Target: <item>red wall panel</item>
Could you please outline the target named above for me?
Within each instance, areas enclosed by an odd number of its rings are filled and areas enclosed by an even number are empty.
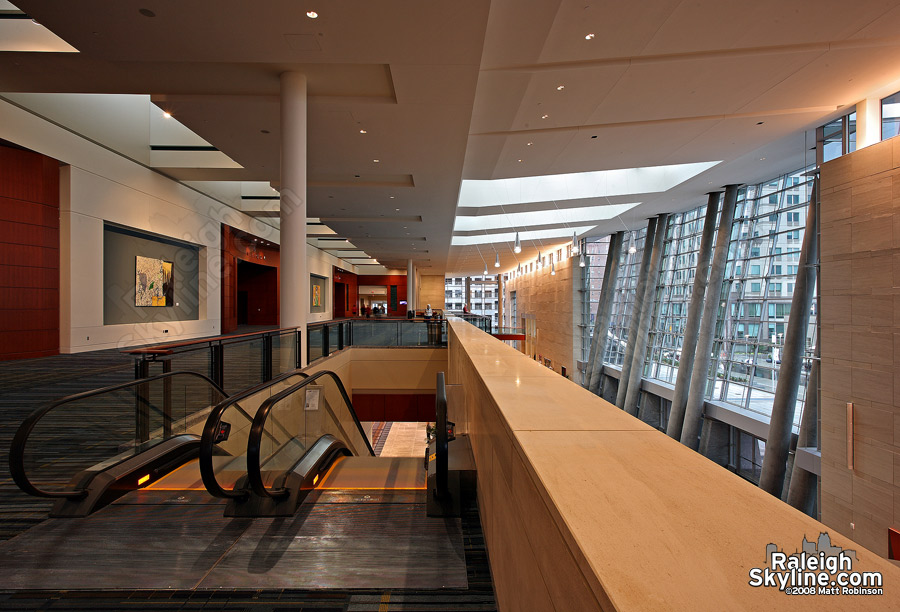
[[[392,394],[354,393],[352,399],[354,408],[360,421],[389,421],[412,422],[433,422],[435,418],[435,394]]]
[[[223,224],[222,229],[222,279],[221,288],[222,310],[222,334],[230,333],[237,328],[238,259],[276,268],[276,289],[274,325],[278,325],[280,320],[280,250],[278,245],[268,245],[260,238]]]
[[[33,152],[0,145],[0,263],[0,360],[37,357],[59,354],[59,164],[56,160]]]

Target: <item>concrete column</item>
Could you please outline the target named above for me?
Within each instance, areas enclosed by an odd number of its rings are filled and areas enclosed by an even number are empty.
[[[759,487],[780,498],[782,493],[792,431],[792,426],[802,369],[802,359],[805,352],[806,340],[818,264],[818,219],[817,210],[819,181],[818,176],[814,180],[807,215],[806,229],[800,255],[789,321],[785,335],[781,365],[775,392],[768,436]]]
[[[281,73],[281,107],[280,112],[281,128],[280,259],[280,314],[282,327],[300,327],[302,334],[300,353],[302,367],[308,363],[307,348],[307,322],[310,306],[306,243],[307,195],[307,80],[304,74],[293,72]]]
[[[415,274],[416,272],[413,260],[409,259],[407,267],[407,311],[414,311],[416,307],[416,291]]]
[[[881,141],[881,100],[878,98],[867,98],[857,103],[856,108],[857,121],[856,130],[856,146],[857,150],[861,149]]]
[[[503,299],[504,295],[503,290],[503,285],[502,274],[496,274],[497,286],[497,291],[498,313],[498,328],[502,328],[504,326],[503,319],[504,314],[503,309]]]
[[[648,274],[652,252],[652,247],[657,227],[657,217],[652,217],[648,222],[642,257],[634,299],[628,337],[621,375],[617,392],[615,405],[621,408],[624,407],[638,332],[644,309],[644,302],[643,298],[648,280]]]
[[[807,383],[805,405],[801,420],[797,447],[817,447],[818,395],[820,366],[818,346],[817,344],[816,357],[813,361]],[[817,494],[817,479],[815,475],[797,466],[795,459],[792,471],[787,499],[787,503],[809,515],[813,515]]]
[[[728,465],[730,458],[731,443],[730,438],[730,428],[726,423],[703,417],[702,430],[699,446],[699,452],[707,458],[724,467]]]
[[[736,205],[738,185],[728,185],[726,189],[711,267],[709,281],[705,299],[691,375],[682,433],[679,441],[696,451],[698,447],[707,378],[711,357],[718,311]],[[682,357],[689,348],[685,346],[682,351]]]
[[[594,323],[594,328],[585,376],[586,386],[591,392],[599,395],[599,391],[609,327],[621,253],[624,233],[620,231],[612,235],[609,244],[600,297]]]
[[[471,295],[471,287],[472,281],[470,276],[465,277],[464,290],[464,304],[467,308],[470,313],[472,312]]]
[[[637,334],[634,339],[634,350],[629,378],[627,380],[626,394],[623,409],[633,416],[638,416],[638,406],[644,362],[646,355],[650,327],[655,296],[656,296],[660,265],[668,218],[668,214],[660,214],[657,219],[656,231],[654,237],[651,257],[647,272],[647,277],[644,287],[644,292],[641,300],[642,304],[641,314]]]
[[[673,399],[666,434],[678,441],[681,436],[692,370],[699,332],[703,303],[708,283],[709,269],[712,251],[720,198],[720,192],[710,192],[708,196],[707,207],[698,255],[698,258],[690,303],[683,336],[682,346]]]

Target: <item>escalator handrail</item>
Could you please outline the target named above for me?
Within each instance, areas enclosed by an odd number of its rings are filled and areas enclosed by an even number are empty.
[[[287,490],[270,491],[263,482],[261,470],[261,443],[266,423],[273,407],[283,399],[307,386],[322,377],[328,375],[334,380],[343,399],[348,408],[360,435],[366,446],[370,456],[375,456],[374,451],[353,408],[349,397],[339,376],[332,371],[324,370],[316,373],[299,383],[288,388],[269,398],[261,404],[254,419],[248,441],[247,458],[247,468],[248,480],[254,493],[261,497],[277,498],[287,494]]]
[[[293,376],[301,376],[308,378],[308,374],[294,370],[282,374],[270,380],[233,395],[213,407],[205,423],[201,434],[200,453],[198,463],[203,484],[209,493],[215,497],[226,499],[234,498],[238,499],[246,497],[249,493],[245,490],[228,490],[222,487],[217,480],[212,460],[216,443],[214,438],[222,417],[229,407],[234,406],[245,415],[248,421],[252,421],[254,417],[244,411],[238,402],[254,395],[265,389]]]
[[[124,389],[154,382],[163,379],[178,376],[191,376],[201,379],[227,398],[228,393],[208,377],[199,373],[186,371],[171,372],[67,396],[39,408],[30,414],[22,423],[17,430],[12,442],[9,453],[9,468],[14,481],[22,491],[36,497],[78,499],[87,494],[87,488],[70,491],[49,491],[41,489],[33,484],[28,477],[25,465],[25,451],[29,436],[39,421],[50,412],[59,407],[72,402]]]

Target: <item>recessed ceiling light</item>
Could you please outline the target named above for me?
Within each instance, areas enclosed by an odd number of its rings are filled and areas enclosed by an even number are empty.
[[[381,161],[378,159],[373,159],[374,164],[375,163],[379,163]]]
[[[543,114],[541,117],[541,119],[545,119],[549,117],[549,115],[547,114]]]
[[[533,142],[528,142],[526,146],[532,146],[533,144]]]
[[[389,199],[395,199],[395,196],[391,196],[393,195],[389,196]]]
[[[263,134],[269,134],[270,132],[269,130],[263,129],[259,131]]]
[[[398,208],[397,208],[394,210],[398,212],[401,210]]]
[[[762,157],[761,156],[760,161],[764,161],[766,158],[767,157]]]
[[[594,38],[595,36],[595,34],[594,33],[590,33],[585,36],[585,40],[590,40]]]
[[[146,17],[154,17],[157,15],[151,10],[146,8],[142,8],[138,10],[140,14]]]
[[[171,113],[167,111],[164,111],[163,114],[164,117],[167,118],[167,119],[172,117]]]
[[[562,91],[565,87],[565,86],[561,84],[556,87],[557,91]]]
[[[360,129],[359,132],[361,134],[365,134],[368,132],[364,129]]]
[[[316,19],[318,17],[318,13],[314,11],[308,11],[306,14],[308,18],[312,19]]]
[[[524,160],[521,159],[516,160],[520,163]]]

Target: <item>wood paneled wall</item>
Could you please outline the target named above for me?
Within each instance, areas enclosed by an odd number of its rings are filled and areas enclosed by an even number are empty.
[[[59,161],[33,152],[0,145],[0,360],[39,357],[58,354],[60,310],[59,276]]]
[[[237,327],[237,306],[238,276],[237,261],[241,260],[277,268],[277,288],[275,310],[275,326],[280,319],[280,246],[266,243],[260,238],[223,224],[222,229],[222,269],[221,276],[222,324],[222,334],[233,332]]]
[[[822,459],[821,486],[821,518],[824,523],[883,556],[888,556],[888,527],[900,527],[900,213],[900,137],[867,147],[822,165],[820,304],[822,377],[820,406]],[[847,402],[854,403],[854,468],[848,468]]]

